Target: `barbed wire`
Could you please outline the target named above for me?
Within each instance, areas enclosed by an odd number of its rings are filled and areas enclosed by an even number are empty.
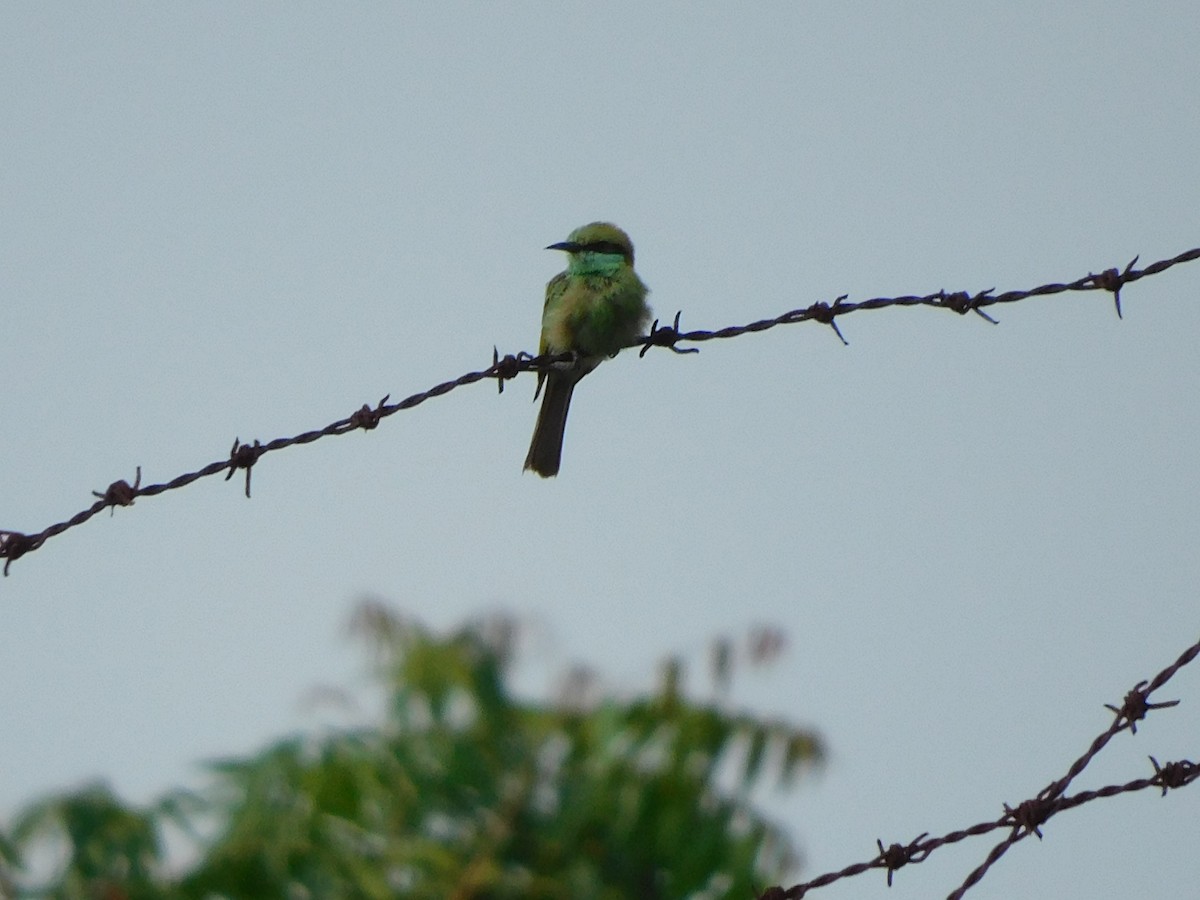
[[[103,492],[92,491],[97,500],[71,517],[35,533],[0,529],[0,558],[4,559],[3,575],[8,576],[11,562],[44,545],[50,538],[83,524],[105,509],[134,505],[135,498],[153,496],[184,487],[201,479],[225,472],[227,481],[239,470],[245,470],[245,496],[249,498],[252,467],[266,454],[330,436],[376,428],[383,419],[464,386],[494,378],[501,393],[505,382],[526,371],[541,371],[574,361],[574,353],[533,355],[523,351],[501,357],[494,347],[492,363],[487,369],[472,371],[391,404],[387,394],[373,407],[365,404],[349,416],[318,429],[269,441],[245,443],[236,438],[227,457],[164,482],[142,486],[140,465],[133,484],[123,479],[114,482]],[[1065,283],[1049,283],[1030,289],[994,294],[994,287],[971,294],[965,291],[874,298],[847,303],[848,294],[837,297],[832,304],[822,301],[769,318],[716,330],[680,331],[680,312],[669,326],[655,321],[649,334],[630,346],[641,346],[640,356],[656,345],[680,354],[699,352],[698,348],[679,348],[681,342],[698,343],[762,332],[779,326],[811,321],[829,325],[844,345],[848,343],[835,320],[854,312],[895,307],[927,306],[950,310],[963,315],[972,311],[993,324],[997,322],[983,311],[985,307],[1067,292],[1102,291],[1112,293],[1118,318],[1122,316],[1120,291],[1124,286],[1200,257],[1200,247],[1136,270],[1137,256],[1121,270],[1112,268]]]
[[[800,900],[813,890],[874,869],[885,869],[889,888],[897,870],[911,863],[921,863],[940,847],[1006,828],[1011,830],[949,896],[947,900],[960,900],[1014,844],[1032,835],[1042,839],[1041,827],[1054,815],[1095,800],[1155,787],[1165,796],[1168,790],[1181,788],[1200,778],[1200,764],[1186,759],[1160,764],[1154,756],[1149,757],[1154,775],[1071,795],[1064,794],[1071,783],[1116,734],[1126,730],[1136,735],[1137,725],[1150,711],[1178,706],[1179,700],[1151,703],[1149,697],[1200,654],[1200,640],[1149,681],[1141,681],[1128,692],[1120,706],[1105,704],[1114,714],[1114,720],[1070,767],[1065,775],[1048,785],[1031,798],[1013,807],[1004,802],[1004,814],[998,818],[932,838],[925,832],[906,844],[893,843],[887,846],[877,839],[878,854],[871,858],[790,887],[772,886],[759,894],[759,900]]]

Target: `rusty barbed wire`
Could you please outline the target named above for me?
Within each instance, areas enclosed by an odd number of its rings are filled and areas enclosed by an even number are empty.
[[[11,562],[44,545],[49,539],[88,521],[106,508],[132,505],[137,497],[153,496],[190,485],[198,480],[224,472],[229,481],[239,468],[245,471],[245,495],[249,498],[252,467],[266,454],[329,436],[376,428],[382,419],[464,386],[494,378],[501,393],[505,382],[526,371],[542,370],[574,360],[573,353],[534,355],[524,352],[502,356],[493,348],[492,364],[486,369],[470,372],[390,404],[386,395],[374,408],[365,404],[349,416],[319,429],[262,443],[257,440],[247,444],[236,438],[228,457],[161,483],[141,485],[141,466],[133,485],[124,480],[114,481],[104,492],[91,491],[99,499],[71,517],[33,534],[0,529],[0,558],[4,559],[3,575],[8,576]],[[1137,256],[1122,269],[1112,268],[1065,283],[1049,283],[1031,289],[1008,291],[997,296],[991,288],[973,294],[963,291],[875,298],[847,303],[848,294],[837,297],[832,304],[822,301],[769,318],[716,330],[680,331],[680,313],[676,313],[670,326],[654,322],[650,334],[631,345],[641,347],[640,356],[656,345],[680,354],[699,352],[698,348],[678,348],[678,342],[698,343],[762,332],[779,326],[811,321],[829,325],[844,345],[848,343],[835,320],[854,312],[892,307],[927,306],[951,310],[962,315],[972,311],[994,325],[997,321],[982,311],[985,307],[1067,292],[1104,291],[1113,294],[1117,315],[1121,317],[1120,291],[1124,286],[1183,263],[1200,259],[1200,248],[1196,248],[1136,270]]]
[[[1155,773],[1128,782],[1066,795],[1065,790],[1115,735],[1125,730],[1136,735],[1136,724],[1151,711],[1177,706],[1180,700],[1149,703],[1150,694],[1161,687],[1200,654],[1199,640],[1149,681],[1141,681],[1127,693],[1121,706],[1104,705],[1114,713],[1114,720],[1070,767],[1065,775],[1048,785],[1031,798],[1013,807],[1005,802],[1003,816],[933,838],[924,833],[906,844],[893,843],[887,846],[877,839],[878,853],[872,858],[786,888],[779,885],[769,887],[759,895],[759,900],[799,900],[818,888],[876,869],[885,869],[889,888],[896,872],[910,863],[920,863],[940,847],[1002,829],[1010,829],[1009,833],[992,848],[985,858],[949,896],[947,900],[960,900],[1014,844],[1032,835],[1042,839],[1041,827],[1054,815],[1095,800],[1157,787],[1162,795],[1200,779],[1200,763],[1185,759],[1160,764],[1154,756],[1148,757]]]

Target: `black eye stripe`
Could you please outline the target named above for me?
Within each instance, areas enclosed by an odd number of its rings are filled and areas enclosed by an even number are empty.
[[[617,243],[609,241],[599,241],[585,244],[580,247],[581,251],[624,256],[627,255],[624,247]]]

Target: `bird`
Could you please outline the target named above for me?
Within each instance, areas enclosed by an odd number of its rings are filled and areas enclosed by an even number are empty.
[[[577,383],[603,361],[630,344],[644,332],[651,314],[646,302],[648,289],[634,270],[633,244],[625,231],[608,222],[594,222],[572,230],[567,239],[545,248],[568,253],[567,268],[547,283],[541,327],[539,355],[572,353],[573,360],[551,369],[539,371],[535,400],[544,388],[545,392],[524,467],[547,479],[559,473],[564,432],[571,398]]]

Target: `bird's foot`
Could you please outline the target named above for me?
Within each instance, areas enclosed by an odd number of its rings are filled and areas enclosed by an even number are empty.
[[[552,368],[557,371],[573,371],[582,368],[584,364],[584,358],[577,350],[568,351],[570,358],[566,360],[553,363]]]

